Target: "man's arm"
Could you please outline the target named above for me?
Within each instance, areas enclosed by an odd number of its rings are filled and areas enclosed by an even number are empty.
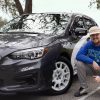
[[[91,42],[89,40],[83,47],[82,46],[76,56],[76,59],[85,63],[89,64],[93,64],[93,59],[92,59],[87,56],[88,50],[91,44]]]

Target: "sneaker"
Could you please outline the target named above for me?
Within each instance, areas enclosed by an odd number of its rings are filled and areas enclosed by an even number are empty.
[[[81,86],[80,89],[73,95],[76,97],[82,96],[87,94],[88,92],[87,93],[87,88],[82,88]]]

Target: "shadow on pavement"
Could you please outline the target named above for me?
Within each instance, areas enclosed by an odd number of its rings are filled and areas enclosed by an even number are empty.
[[[37,100],[45,100],[43,99],[47,100],[43,97],[52,98],[52,96],[56,96],[58,95],[53,95],[46,91],[40,91],[42,92],[37,92],[33,93],[35,92],[31,93],[33,92],[25,93],[19,93],[15,95],[2,95],[0,96],[0,100],[34,100],[32,99]],[[76,74],[73,79],[73,82],[76,83],[78,79]],[[65,93],[66,94],[69,90]],[[73,85],[73,84],[72,83],[72,85]]]

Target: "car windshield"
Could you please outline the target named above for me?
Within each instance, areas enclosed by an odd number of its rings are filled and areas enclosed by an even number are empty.
[[[53,34],[57,34],[59,35],[63,33],[64,32],[65,32],[66,27],[71,17],[71,14],[50,14],[42,13],[38,13],[36,14],[24,15],[16,18],[12,20],[7,24],[5,25],[1,28],[1,32],[7,32],[11,33],[16,32],[20,32],[18,33],[23,32],[37,33],[50,34],[48,35]]]

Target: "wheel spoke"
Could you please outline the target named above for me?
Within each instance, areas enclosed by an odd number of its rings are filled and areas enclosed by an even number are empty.
[[[62,65],[64,64],[60,63],[60,67],[62,70]]]
[[[57,70],[60,66],[60,65],[61,64],[57,63],[55,65]]]
[[[65,75],[70,75],[70,72],[66,72],[66,73],[63,74]]]
[[[52,82],[56,82],[56,78],[53,78]]]
[[[65,85],[66,87],[66,82],[68,81],[65,81],[65,78],[62,83],[64,87]]]
[[[61,87],[61,83],[59,83],[58,86],[59,90]]]
[[[54,88],[57,88],[58,83],[55,83],[54,86]]]

